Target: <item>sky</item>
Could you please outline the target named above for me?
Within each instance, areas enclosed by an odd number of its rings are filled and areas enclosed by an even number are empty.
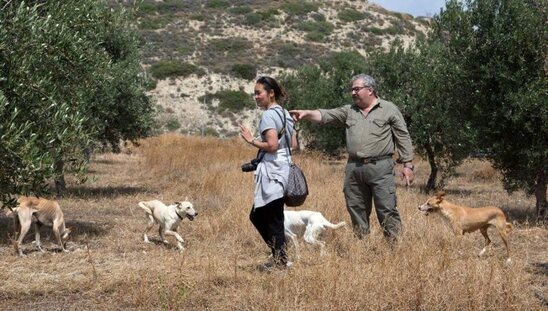
[[[411,14],[416,17],[419,16],[432,16],[439,13],[440,9],[445,6],[446,0],[370,0],[371,3],[376,3],[389,10],[392,11],[407,13]]]

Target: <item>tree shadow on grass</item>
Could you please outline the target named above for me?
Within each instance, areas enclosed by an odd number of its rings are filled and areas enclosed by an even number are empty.
[[[81,186],[83,187],[72,187],[68,188],[64,196],[69,198],[86,199],[106,198],[110,199],[115,198],[121,196],[126,196],[145,193],[156,193],[156,191],[152,191],[151,189],[143,187],[121,186],[94,187]]]

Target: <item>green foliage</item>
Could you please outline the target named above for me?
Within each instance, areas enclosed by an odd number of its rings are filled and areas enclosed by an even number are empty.
[[[209,0],[207,4],[207,7],[217,9],[227,8],[229,5],[228,1],[224,0]]]
[[[201,76],[205,75],[205,71],[197,66],[193,64],[185,63],[174,61],[159,61],[150,66],[150,71],[153,77],[157,79],[165,79],[171,77],[185,77],[194,74]]]
[[[373,52],[368,61],[371,69],[370,74],[375,77],[379,88],[379,94],[398,105],[407,122],[409,131],[413,140],[416,152],[428,160],[431,170],[431,174],[425,187],[426,191],[443,188],[448,178],[454,175],[456,167],[466,159],[474,147],[474,133],[466,112],[466,102],[462,100],[462,87],[465,74],[459,66],[452,62],[451,56],[445,48],[441,45],[430,42],[419,42],[415,48],[404,49],[400,42],[396,42],[388,52],[381,51]]]
[[[546,100],[548,85],[546,78],[546,51],[545,37],[546,3],[541,1],[499,0],[466,1],[463,3],[452,0],[446,4],[447,9],[434,19],[432,32],[429,36],[431,45],[443,45],[445,60],[460,73],[459,82],[451,84],[455,91],[461,94],[457,110],[466,115],[466,119],[477,133],[478,148],[490,159],[494,167],[501,171],[505,188],[510,192],[520,189],[536,194],[537,217],[541,220],[548,219],[548,209],[546,197],[546,177],[548,169],[548,150],[546,146],[548,131],[548,106]],[[438,76],[437,84],[448,83]]]
[[[85,159],[82,151],[93,142],[117,144],[119,139],[131,139],[146,134],[152,121],[150,104],[144,92],[145,79],[141,75],[137,49],[139,42],[127,24],[128,16],[124,11],[108,9],[104,1],[46,1],[29,5],[20,1],[11,1],[4,4],[0,14],[0,92],[3,96],[0,112],[2,167],[2,182],[10,180],[12,185],[0,185],[0,194],[32,192],[40,192],[45,181],[55,175],[61,177],[65,170],[85,174]],[[24,148],[19,146],[23,140],[28,142]]]
[[[253,12],[246,14],[245,17],[244,24],[247,25],[255,25],[259,24],[262,20],[262,16],[260,14]]]
[[[247,14],[253,11],[249,6],[245,5],[241,6],[235,6],[228,9],[228,12],[232,14],[236,14],[243,15]]]
[[[433,36],[448,47],[454,56],[456,63],[468,73],[465,91],[475,127],[479,132],[479,141],[481,148],[487,152],[495,167],[502,172],[505,188],[510,191],[521,189],[537,193],[537,209],[546,213],[546,179],[548,164],[548,149],[546,145],[548,130],[548,106],[546,102],[548,83],[546,76],[546,1],[496,0],[483,1],[466,1],[465,5],[452,0],[448,2],[447,9],[435,18]]]
[[[171,18],[164,16],[148,16],[140,19],[139,22],[138,26],[140,29],[147,30],[155,30],[163,28],[171,22]]]
[[[231,72],[232,72],[234,76],[249,80],[253,80],[256,76],[257,72],[257,70],[256,66],[252,64],[247,63],[245,64],[234,64],[232,67]]]
[[[209,42],[209,46],[212,51],[217,52],[224,52],[233,54],[238,53],[251,48],[252,47],[251,43],[248,39],[241,37],[230,37],[232,38],[218,39],[214,39]]]
[[[337,14],[338,17],[341,21],[346,22],[353,22],[365,19],[368,15],[366,13],[358,11],[352,8],[346,8],[348,9],[344,9]]]
[[[255,104],[250,95],[242,91],[227,90],[223,90],[213,94],[207,94],[199,98],[200,102],[204,102],[210,107],[213,99],[219,99],[219,104],[218,109],[220,112],[229,111],[234,112],[238,112],[245,109],[255,109]]]
[[[171,119],[170,119],[166,122],[165,127],[170,131],[175,131],[180,128],[181,128],[181,124],[177,119],[173,118]]]
[[[290,16],[302,16],[307,14],[311,12],[316,12],[318,9],[318,4],[305,1],[301,1],[291,0],[293,1],[284,2],[286,3],[282,4],[281,8],[284,12]]]
[[[324,41],[326,37],[330,35],[334,28],[334,27],[331,23],[323,21],[304,21],[297,25],[298,29],[308,32],[306,38],[312,41],[319,42]]]
[[[351,52],[342,52],[321,60],[319,66],[305,66],[294,73],[283,76],[280,81],[290,96],[289,100],[286,104],[288,109],[329,109],[351,103],[351,94],[347,91],[351,77],[359,73],[365,72],[365,60],[360,54]],[[338,154],[345,146],[344,129],[320,126],[309,122],[301,122],[300,127],[300,135],[307,143],[307,147],[320,150],[330,154]]]

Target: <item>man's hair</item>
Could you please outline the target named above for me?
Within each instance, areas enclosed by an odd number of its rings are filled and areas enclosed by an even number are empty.
[[[376,83],[373,77],[370,76],[362,73],[363,74],[360,74],[353,76],[351,80],[351,85],[354,81],[359,80],[361,80],[364,84],[364,86],[370,87],[375,95],[377,95],[377,92]]]

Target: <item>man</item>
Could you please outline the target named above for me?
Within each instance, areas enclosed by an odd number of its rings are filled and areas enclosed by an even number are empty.
[[[391,238],[397,237],[402,227],[400,216],[396,204],[393,152],[396,146],[398,153],[397,163],[403,163],[402,177],[406,180],[406,184],[410,185],[414,178],[412,161],[413,157],[413,149],[409,133],[402,115],[398,108],[392,103],[379,98],[376,91],[376,85],[374,80],[370,75],[361,74],[352,78],[351,85],[353,104],[331,109],[305,110],[294,110],[288,111],[296,121],[303,119],[322,124],[330,124],[346,128],[346,143],[349,156],[347,164],[344,185],[344,192],[347,209],[350,214],[355,233],[360,239],[369,232],[369,218],[374,200],[377,216],[386,237]]]

